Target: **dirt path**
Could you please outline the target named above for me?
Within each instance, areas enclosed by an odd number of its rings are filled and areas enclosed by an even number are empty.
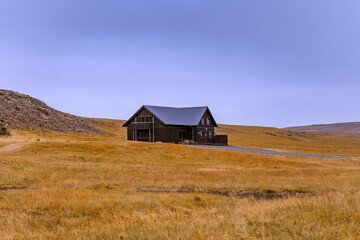
[[[11,151],[18,149],[30,143],[28,142],[18,142],[16,143],[12,143],[6,146],[0,148],[0,153],[4,152]]]
[[[360,157],[360,156],[356,156],[338,155],[318,154],[300,153],[286,152],[270,150],[265,149],[249,148],[242,147],[228,146],[220,146],[200,145],[193,145],[191,146],[200,147],[211,148],[227,150],[238,151],[242,151],[259,153],[268,154],[274,154],[287,155],[298,156],[317,157],[332,158],[336,158],[355,157]]]

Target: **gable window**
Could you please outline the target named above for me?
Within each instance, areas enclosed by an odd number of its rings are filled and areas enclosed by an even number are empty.
[[[201,125],[205,125],[205,118],[202,118],[201,121]]]
[[[135,122],[143,123],[147,123],[152,122],[152,117],[150,116],[140,116],[135,118]]]
[[[210,125],[210,118],[206,118],[206,125]]]

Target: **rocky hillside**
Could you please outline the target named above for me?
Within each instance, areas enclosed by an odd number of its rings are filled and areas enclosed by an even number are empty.
[[[332,132],[351,133],[360,133],[360,122],[347,122],[349,123],[344,123],[324,124],[312,125],[304,126],[292,127],[284,128],[287,130],[297,131],[306,132],[310,131],[327,132]]]
[[[43,102],[30,96],[7,90],[0,90],[0,125],[23,129],[39,129],[63,132],[93,133],[104,133],[102,131],[89,124],[89,122],[84,118],[61,112],[48,106]]]

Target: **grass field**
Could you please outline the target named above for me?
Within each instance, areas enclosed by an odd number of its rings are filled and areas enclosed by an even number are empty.
[[[229,135],[229,143],[235,146],[252,147],[288,151],[294,152],[317,153],[345,155],[355,155],[360,156],[360,134],[347,134],[337,133],[315,132],[298,132],[290,131],[274,128],[241,126],[221,125],[216,133]]]
[[[13,151],[0,153],[0,239],[360,239],[360,158],[351,157],[337,159],[271,155],[198,148],[174,144],[125,142],[125,129],[121,128],[122,121],[108,120],[95,120],[91,123],[112,135],[107,136],[93,135],[78,135],[42,132],[12,131],[12,137],[0,138],[0,144],[26,141],[27,145]],[[228,133],[231,145],[287,150],[302,152],[359,154],[360,134],[309,134],[297,133],[271,128],[231,126],[222,125],[217,133]]]

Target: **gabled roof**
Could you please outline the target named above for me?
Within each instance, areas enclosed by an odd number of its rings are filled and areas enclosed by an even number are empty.
[[[123,126],[125,126],[144,108],[154,115],[156,118],[166,125],[194,126],[198,125],[202,117],[207,110],[209,111],[210,115],[213,119],[215,126],[217,126],[216,122],[213,117],[207,106],[197,107],[189,107],[183,108],[167,107],[157,106],[145,105],[139,109]]]

